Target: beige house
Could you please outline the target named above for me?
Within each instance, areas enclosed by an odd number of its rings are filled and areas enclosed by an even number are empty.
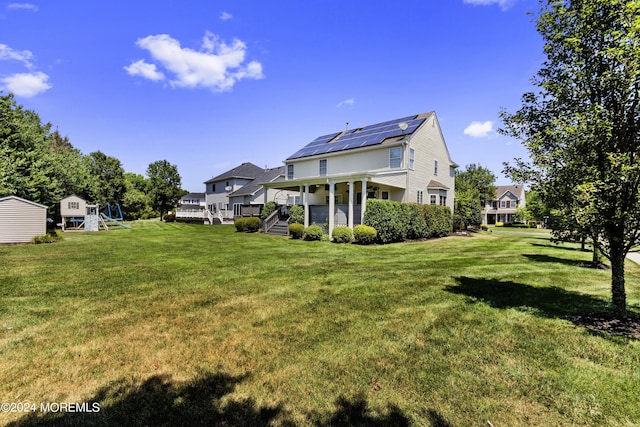
[[[42,205],[16,196],[0,197],[0,244],[17,243],[24,243],[31,242],[33,237],[46,234],[46,226],[47,206]]]
[[[60,215],[62,219],[61,226],[64,231],[69,225],[77,228],[84,223],[85,216],[87,212],[87,202],[83,199],[75,195],[70,195],[60,200]]]
[[[429,112],[366,126],[344,130],[320,136],[294,153],[285,160],[286,175],[284,181],[263,183],[264,187],[291,191],[305,208],[305,227],[314,222],[319,224],[328,223],[330,232],[336,225],[352,226],[362,223],[367,200],[372,198],[424,204],[436,204],[448,206],[453,212],[454,200],[454,171],[458,166],[451,158],[435,113]]]
[[[513,223],[515,220],[516,209],[525,207],[526,203],[524,186],[520,185],[509,185],[505,186],[498,186],[496,192],[496,197],[492,200],[486,201],[482,213],[482,225],[494,225],[498,222],[507,223]]]

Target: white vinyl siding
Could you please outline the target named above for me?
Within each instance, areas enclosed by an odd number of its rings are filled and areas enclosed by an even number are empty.
[[[47,210],[46,206],[41,205],[13,196],[11,196],[0,199],[0,243],[30,243],[33,237],[46,234],[46,216]]]

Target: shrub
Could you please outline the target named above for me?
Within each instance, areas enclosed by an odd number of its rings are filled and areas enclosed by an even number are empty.
[[[257,232],[260,228],[261,222],[260,218],[256,217],[248,217],[250,218],[246,218],[246,231],[249,232]]]
[[[403,217],[403,209],[399,202],[386,200],[370,199],[367,203],[364,220],[364,224],[372,227],[377,230],[377,240],[380,244],[402,241],[406,236],[408,225],[406,221]]]
[[[353,232],[350,227],[344,226],[338,226],[333,228],[332,235],[332,241],[335,243],[350,243],[353,239]]]
[[[235,218],[234,225],[235,227],[237,232],[242,232],[246,231],[247,227],[247,218],[237,218],[236,220]]]
[[[421,210],[425,218],[427,225],[429,239],[430,238],[447,236],[452,230],[452,215],[449,207],[437,205],[421,205]]]
[[[402,204],[403,212],[403,216],[407,222],[406,238],[411,239],[421,239],[429,237],[429,229],[425,217],[422,212],[420,205],[416,203],[406,203]]]
[[[169,222],[174,222],[176,218],[176,217],[175,213],[168,213],[163,216],[164,221]]]
[[[322,228],[319,226],[314,224],[307,227],[304,231],[303,236],[304,240],[309,241],[319,241],[321,240],[323,235]]]
[[[300,205],[292,205],[289,211],[290,219],[291,224],[292,223],[301,224],[304,224],[304,207]]]
[[[365,225],[361,224],[355,226],[353,232],[355,241],[360,244],[365,245],[371,244],[375,242],[377,237],[377,233],[376,229],[370,226]]]
[[[488,229],[490,228],[486,225],[481,225],[481,230],[486,231],[490,230]]]
[[[265,219],[274,212],[277,208],[277,204],[273,201],[269,201],[264,205],[260,214],[260,218],[264,220]]]
[[[52,243],[56,242],[57,240],[58,239],[50,234],[43,234],[45,235],[40,235],[32,237],[32,242],[35,244]]]
[[[304,225],[302,224],[297,223],[293,223],[289,225],[289,232],[292,239],[301,239],[304,233]]]

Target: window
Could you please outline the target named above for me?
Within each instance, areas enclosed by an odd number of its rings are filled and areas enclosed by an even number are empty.
[[[287,179],[289,180],[293,180],[294,178],[294,166],[293,164],[289,164],[288,166],[287,164]]]
[[[215,192],[216,190],[216,184],[214,183],[212,183],[212,192]]]
[[[435,205],[436,203],[436,195],[430,195],[430,204]]]
[[[506,201],[502,200],[500,203],[500,207],[502,208],[506,208]]]
[[[392,168],[400,168],[402,164],[402,148],[400,147],[394,147],[396,148],[391,148],[389,151],[389,167]]]
[[[236,203],[233,204],[234,216],[241,216],[242,214],[242,204]]]
[[[446,204],[446,196],[444,195],[440,195],[440,205],[445,206]]]
[[[415,162],[415,150],[412,148],[410,148],[409,155],[409,169],[414,170]]]
[[[438,176],[438,160],[435,160],[434,163],[434,175]]]
[[[68,209],[79,209],[79,202],[68,202]]]
[[[384,200],[389,200],[389,192],[387,191],[382,191],[381,194],[381,198]]]
[[[423,202],[423,191],[419,190],[417,192],[417,202],[418,204],[422,204]]]
[[[325,159],[323,159],[319,161],[319,176],[326,176],[327,174],[327,160]]]

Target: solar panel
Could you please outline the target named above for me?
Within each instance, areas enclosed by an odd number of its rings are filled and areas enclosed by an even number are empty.
[[[376,145],[381,143],[389,138],[412,134],[424,121],[424,118],[416,118],[417,116],[404,117],[351,130],[320,136],[292,155],[287,159],[292,159],[345,150]],[[403,131],[398,125],[403,122],[407,123],[407,128]]]

